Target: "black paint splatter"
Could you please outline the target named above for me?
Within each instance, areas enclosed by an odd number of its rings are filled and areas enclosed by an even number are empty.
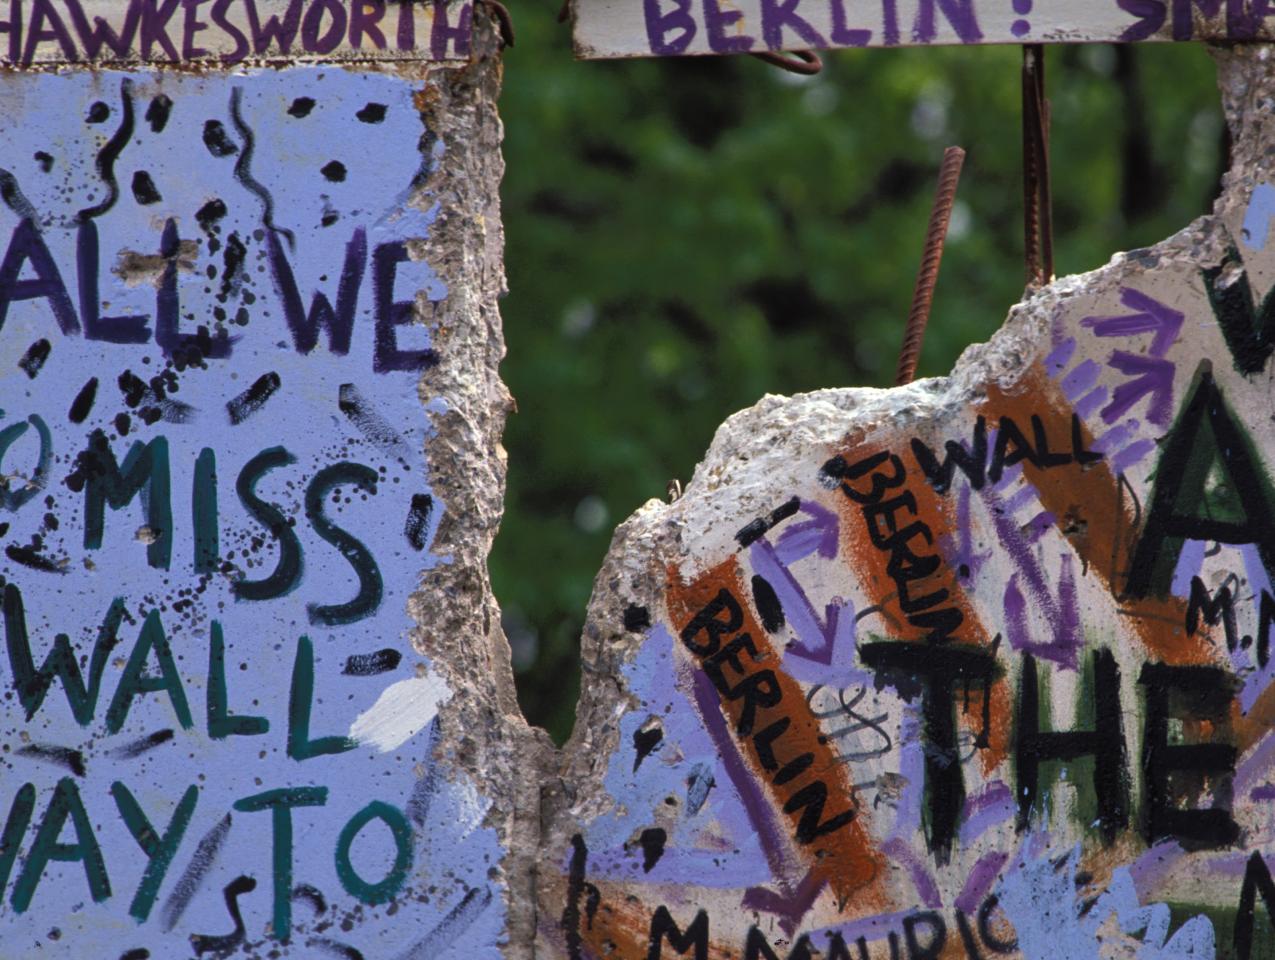
[[[5,554],[13,561],[29,568],[43,572],[61,574],[68,573],[66,568],[41,555],[36,547],[28,546],[9,545],[5,549]]]
[[[127,145],[134,131],[134,116],[132,92],[133,85],[131,79],[125,77],[121,82],[122,115],[119,127],[109,141],[102,147],[96,158],[96,170],[108,189],[107,196],[99,203],[91,207],[82,209],[78,214],[78,219],[82,221],[93,219],[111,210],[118,201],[119,195],[119,187],[115,172],[115,164],[123,150]]]
[[[338,408],[366,438],[379,447],[399,457],[408,457],[412,453],[407,448],[402,438],[389,422],[381,416],[371,402],[364,397],[352,382],[339,385],[338,396]]]
[[[347,658],[342,670],[343,674],[353,676],[369,676],[387,672],[394,670],[401,661],[402,656],[400,652],[391,648],[385,648],[369,654],[353,654]]]
[[[69,748],[54,745],[32,744],[18,749],[17,754],[26,757],[66,768],[78,777],[84,777],[86,771],[84,757],[80,751]]]
[[[177,924],[190,902],[198,892],[205,876],[214,866],[232,824],[232,816],[228,813],[202,837],[190,862],[165,902],[163,909],[163,930],[169,933]]]
[[[150,205],[161,201],[162,197],[149,173],[145,171],[135,171],[132,181],[132,193],[137,203],[141,205]]]
[[[117,433],[121,437],[127,436],[131,428],[131,419],[128,413],[121,412],[116,414],[113,422]]]
[[[150,960],[150,952],[144,948],[135,948],[121,955],[120,960]]]
[[[40,166],[42,172],[46,173],[50,172],[54,164],[54,159],[49,153],[42,151],[38,151],[32,156]]]
[[[86,119],[86,123],[91,124],[99,124],[105,122],[110,116],[110,108],[104,101],[95,101],[90,107]]]
[[[150,125],[152,132],[157,134],[162,132],[167,125],[173,104],[172,100],[164,94],[160,94],[153,98],[149,105],[144,118]]]
[[[663,728],[657,725],[647,729],[637,729],[633,735],[633,741],[636,753],[633,769],[635,773],[642,761],[654,750],[659,746],[663,739]]]
[[[754,574],[751,581],[752,591],[756,607],[761,617],[763,627],[770,633],[776,633],[784,627],[786,621],[782,605],[772,585],[760,575]]]
[[[124,759],[131,759],[141,755],[173,739],[175,731],[166,728],[130,742],[112,751],[112,755]]]
[[[223,124],[217,120],[209,120],[204,123],[203,134],[203,142],[211,155],[220,158],[235,155],[238,151],[238,146],[231,141]]]
[[[245,188],[257,196],[262,206],[262,222],[265,228],[286,238],[290,247],[295,248],[295,234],[288,229],[276,226],[274,222],[274,198],[266,187],[252,176],[251,168],[255,147],[255,135],[244,119],[242,112],[242,88],[236,86],[231,92],[229,103],[231,118],[236,130],[243,142],[243,149],[234,167],[234,175]]]
[[[258,884],[254,878],[241,874],[223,888],[223,895],[227,911],[235,925],[231,934],[221,935],[191,934],[190,939],[191,945],[197,955],[211,952],[225,954],[244,941],[247,932],[238,901],[240,896],[254,890]]]
[[[386,117],[387,108],[385,104],[375,103],[368,103],[365,107],[356,113],[356,118],[364,123],[373,124],[381,123]]]
[[[31,379],[35,379],[51,353],[51,343],[46,339],[40,339],[30,346],[18,365],[27,375]]]
[[[639,842],[643,851],[643,871],[649,873],[662,857],[667,839],[667,834],[664,829],[656,827],[643,830],[639,838]]]
[[[347,174],[345,166],[338,161],[333,160],[321,168],[321,173],[328,181],[336,183],[345,181]]]
[[[736,533],[735,538],[741,547],[747,547],[760,538],[773,527],[798,512],[801,502],[799,497],[794,496],[788,501],[773,511],[766,517],[756,519],[747,524]]]
[[[642,632],[651,626],[650,614],[646,607],[631,603],[625,610],[623,616],[624,629],[629,632]]]
[[[303,118],[309,115],[315,105],[315,100],[308,97],[298,97],[292,102],[287,111],[288,114],[296,118]]]
[[[429,522],[433,507],[433,501],[431,496],[427,494],[413,494],[404,530],[406,538],[414,550],[420,551],[425,548]]]
[[[195,215],[196,221],[205,232],[209,231],[214,224],[226,216],[228,211],[224,202],[218,198],[214,198],[203,205]]]
[[[232,425],[237,425],[258,411],[264,404],[281,386],[281,379],[277,372],[272,371],[259,377],[249,388],[226,403],[227,412]]]

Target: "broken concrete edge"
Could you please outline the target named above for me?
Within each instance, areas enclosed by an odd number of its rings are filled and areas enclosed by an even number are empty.
[[[518,708],[509,646],[500,625],[500,611],[488,579],[487,560],[503,514],[507,462],[500,440],[513,401],[498,372],[505,350],[497,301],[505,292],[499,187],[504,167],[500,151],[503,129],[496,109],[501,82],[499,29],[481,4],[474,19],[473,60],[464,66],[420,65],[421,75],[441,81],[422,87],[418,101],[425,130],[440,137],[440,161],[412,201],[418,209],[440,211],[426,239],[411,246],[412,257],[428,262],[450,291],[439,305],[418,296],[418,318],[432,327],[443,360],[422,375],[417,391],[433,427],[425,444],[431,484],[444,506],[433,550],[450,559],[425,573],[408,606],[416,625],[412,641],[445,679],[452,696],[440,711],[439,759],[477,788],[488,808],[484,825],[496,829],[507,860],[493,871],[492,882],[503,891],[507,915],[507,957],[531,957],[535,926],[534,868],[538,856],[540,771],[551,766],[552,745],[546,733],[528,726]],[[430,405],[437,397],[453,398],[444,410]]]
[[[993,383],[1011,392],[1034,359],[1048,353],[1052,325],[1071,299],[1116,290],[1129,279],[1217,262],[1238,235],[1253,186],[1275,177],[1275,161],[1261,145],[1270,141],[1275,103],[1275,70],[1259,67],[1275,56],[1275,46],[1255,44],[1209,47],[1217,63],[1225,116],[1233,137],[1231,164],[1213,211],[1149,248],[1114,255],[1106,265],[1085,273],[1060,278],[1010,307],[1005,324],[985,343],[970,346],[960,355],[950,375],[891,389],[836,387],[788,397],[769,395],[723,422],[678,501],[649,500],[617,528],[591,594],[581,644],[583,680],[574,729],[560,752],[556,773],[547,780],[542,800],[545,829],[540,841],[547,871],[562,868],[581,826],[614,809],[621,801],[609,795],[603,782],[620,742],[620,720],[641,701],[629,689],[624,673],[646,641],[645,631],[626,624],[626,611],[638,608],[663,609],[666,565],[678,557],[688,577],[698,572],[692,548],[722,518],[730,534],[749,517],[762,516],[774,508],[773,491],[782,485],[771,462],[752,471],[747,453],[782,435],[794,461],[803,461],[802,453],[844,445],[850,427],[867,434],[888,420],[898,427],[924,422],[938,435],[968,403],[981,397]]]

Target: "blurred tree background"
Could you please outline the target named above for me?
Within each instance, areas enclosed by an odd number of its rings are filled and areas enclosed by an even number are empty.
[[[507,511],[490,563],[527,717],[561,742],[570,731],[579,684],[578,646],[587,599],[614,527],[648,498],[663,498],[670,478],[687,481],[721,420],[765,394],[891,382],[943,149],[951,143],[968,151],[918,376],[946,374],[963,348],[990,336],[1023,292],[1019,47],[828,51],[820,76],[795,77],[750,57],[575,62],[568,29],[542,1],[510,0],[518,45],[507,53],[501,109],[506,131],[503,199],[509,296],[501,303],[509,353],[501,371],[519,404],[504,434],[509,460]],[[1048,47],[1056,264],[1058,275],[1096,269],[1118,251],[1151,245],[1210,209],[1227,152],[1212,60],[1200,44]]]

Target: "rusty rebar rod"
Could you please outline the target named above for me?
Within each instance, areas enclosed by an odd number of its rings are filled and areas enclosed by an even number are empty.
[[[932,304],[934,291],[965,153],[960,147],[948,147],[944,154],[935,198],[929,222],[924,251],[918,274],[899,358],[895,383],[900,386],[910,383],[914,377]]]
[[[808,76],[820,73],[823,67],[823,62],[818,53],[810,50],[800,50],[787,52],[761,51],[752,52],[751,56],[791,73]]]
[[[1029,287],[1039,287],[1051,281],[1054,275],[1053,254],[1051,182],[1049,156],[1049,136],[1050,106],[1045,94],[1045,64],[1043,46],[1026,44],[1023,48],[1022,84],[1022,122],[1024,189],[1024,254],[1026,277]]]

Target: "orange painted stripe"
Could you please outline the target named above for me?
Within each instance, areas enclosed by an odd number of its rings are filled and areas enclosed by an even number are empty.
[[[1126,496],[1122,498],[1118,479],[1105,460],[1081,467],[1074,465],[1041,469],[1023,460],[1023,475],[1034,487],[1043,506],[1055,516],[1059,528],[1089,573],[1098,576],[1117,599],[1120,595],[1140,530],[1133,529],[1134,511]],[[1205,624],[1192,636],[1185,630],[1186,599],[1169,597],[1121,601],[1122,618],[1150,656],[1162,662],[1176,665],[1209,664],[1215,662],[1215,649]],[[1043,420],[1047,437],[1070,437],[1073,410],[1040,363],[1033,364],[1010,391],[990,384],[982,411],[990,420],[1006,415],[1022,426],[1035,414]],[[1093,437],[1081,421],[1081,436],[1088,450]]]
[[[826,881],[841,904],[854,904],[857,910],[883,908],[882,885],[885,864],[882,855],[875,848],[863,822],[867,809],[860,805],[845,770],[822,735],[819,723],[812,715],[801,687],[781,669],[781,655],[773,646],[750,607],[737,560],[731,557],[687,583],[675,567],[668,572],[667,609],[676,634],[723,589],[731,593],[743,611],[743,625],[737,633],[722,638],[723,645],[745,632],[750,636],[757,651],[757,663],[750,663],[747,652],[740,655],[750,674],[763,670],[772,670],[782,695],[774,707],[758,707],[752,732],[764,730],[771,724],[788,717],[791,725],[772,743],[779,766],[807,753],[814,757],[807,770],[781,786],[773,783],[774,772],[765,772],[751,737],[737,737],[741,752],[778,811],[806,786],[821,780],[828,790],[822,817],[824,821],[850,808],[858,811],[852,821],[803,845],[795,841],[796,829],[806,808],[782,815],[792,827],[791,843],[797,855],[816,878]],[[743,714],[745,700],[718,700],[734,732]],[[734,684],[743,678],[726,666],[726,678]],[[701,670],[704,661],[694,657]],[[786,878],[795,883],[800,877]]]

